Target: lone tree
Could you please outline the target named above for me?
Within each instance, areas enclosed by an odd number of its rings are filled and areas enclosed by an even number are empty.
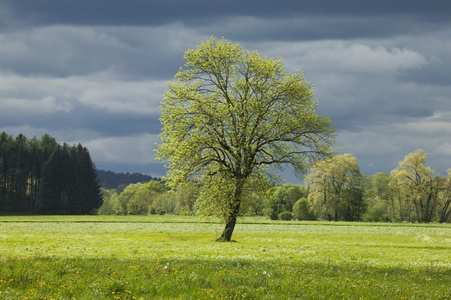
[[[309,165],[318,159],[331,155],[335,135],[330,118],[314,114],[318,103],[313,100],[312,85],[306,81],[302,71],[288,76],[280,59],[262,57],[255,51],[251,53],[240,46],[223,39],[212,37],[208,42],[203,43],[194,50],[187,50],[184,56],[186,63],[175,76],[176,81],[170,82],[160,107],[162,116],[160,120],[163,126],[160,136],[162,143],[157,145],[156,154],[158,160],[167,159],[169,163],[167,177],[172,189],[188,181],[197,181],[201,186],[198,207],[209,215],[214,214],[223,218],[226,227],[218,241],[230,241],[243,203],[250,199],[249,194],[271,178],[270,165],[281,168],[285,165],[291,165],[298,174],[304,174]]]

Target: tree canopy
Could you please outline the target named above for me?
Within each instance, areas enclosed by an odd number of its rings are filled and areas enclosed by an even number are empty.
[[[167,177],[172,188],[190,180],[199,182],[201,189],[199,200],[206,207],[213,207],[213,213],[222,217],[226,224],[220,240],[230,241],[241,206],[249,191],[253,191],[271,178],[270,165],[281,167],[291,165],[297,173],[303,174],[313,162],[320,158],[329,156],[333,152],[334,132],[330,118],[315,114],[318,103],[313,98],[312,85],[307,82],[301,71],[288,76],[281,59],[261,57],[256,50],[252,53],[224,39],[213,38],[193,50],[186,50],[184,57],[186,63],[175,76],[175,81],[170,82],[163,101],[160,106],[162,116],[160,120],[163,126],[160,136],[161,141],[156,150],[157,158],[161,160],[167,159],[169,163]]]
[[[434,172],[431,168],[426,166],[426,153],[421,148],[405,156],[404,160],[399,162],[398,166],[390,174],[390,186],[397,191],[396,195],[401,203],[403,208],[408,208],[412,203],[415,210],[415,214],[418,222],[428,223],[432,221],[435,208],[437,204],[437,193],[440,182],[439,178],[434,178]],[[404,209],[401,213],[401,219],[410,214],[409,209]]]
[[[346,216],[344,219],[348,221],[358,220],[363,210],[363,193],[362,178],[359,165],[356,158],[350,154],[342,154],[326,160],[317,162],[311,169],[310,174],[304,179],[310,186],[310,190],[309,199],[317,214],[325,219],[330,220],[338,221],[342,219],[340,215],[342,214]]]

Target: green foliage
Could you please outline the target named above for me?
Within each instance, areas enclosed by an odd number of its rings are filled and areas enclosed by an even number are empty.
[[[363,220],[374,221],[378,222],[383,221],[394,221],[395,219],[396,211],[395,204],[393,200],[393,196],[389,187],[389,174],[378,172],[372,176],[366,177],[364,185],[364,201],[368,208],[366,215],[363,216]]]
[[[332,220],[336,221],[343,220],[359,220],[365,211],[366,207],[363,201],[363,195],[364,181],[360,172],[360,168],[356,158],[350,154],[342,154],[323,161],[319,161],[312,167],[308,176],[306,176],[305,181],[310,187],[309,201],[316,216],[325,220]]]
[[[307,197],[303,197],[298,200],[293,206],[293,218],[300,221],[304,220],[309,221],[315,220],[316,218],[310,207]]]
[[[174,210],[174,214],[185,215],[194,215],[196,212],[195,202],[199,195],[199,185],[193,182],[188,182],[185,184],[181,185],[180,184],[175,193],[175,198],[176,206]]]
[[[112,203],[114,214],[119,215],[124,215],[128,214],[133,215],[141,215],[149,213],[149,207],[153,206],[160,197],[160,196],[166,192],[166,191],[160,181],[151,181],[147,183],[141,183],[131,184],[126,187],[117,197],[111,198],[110,202]]]
[[[151,206],[162,197],[160,196],[166,192],[166,191],[160,181],[149,181],[149,182],[141,185],[137,185],[136,193],[134,193],[128,201],[126,205],[128,214],[133,214],[142,215],[147,213],[149,206]]]
[[[226,40],[213,38],[193,50],[186,50],[184,57],[186,64],[175,76],[176,81],[170,82],[161,106],[161,122],[163,126],[160,136],[162,143],[157,146],[156,155],[159,160],[167,159],[169,163],[167,177],[172,188],[191,180],[199,183],[200,189],[198,200],[200,213],[217,216],[225,221],[224,240],[230,240],[236,221],[237,216],[243,213],[241,206],[246,200],[253,199],[247,195],[255,191],[256,182],[268,184],[268,165],[279,167],[288,164],[293,166],[297,173],[305,173],[311,161],[330,154],[335,132],[330,119],[316,114],[317,102],[313,100],[312,86],[300,71],[292,75],[287,75],[280,59],[270,59],[262,57],[255,51],[251,53],[245,50],[239,45],[235,45]]]
[[[268,199],[266,205],[265,214],[272,220],[278,219],[278,214],[284,211],[293,211],[293,206],[299,199],[303,197],[307,197],[308,193],[306,187],[297,185],[289,184],[285,184],[274,188],[272,193]]]
[[[434,172],[431,168],[426,166],[426,155],[424,151],[420,149],[407,155],[390,174],[390,180],[389,184],[394,191],[400,205],[400,212],[399,219],[402,221],[407,220],[427,223],[432,222],[437,204],[437,193],[440,181],[439,177],[434,178]]]
[[[386,201],[380,200],[373,206],[371,206],[363,217],[363,221],[368,222],[389,222],[390,218],[388,217],[388,213],[389,207]]]
[[[125,187],[122,192],[118,194],[115,190],[104,190],[103,195],[103,203],[97,214],[105,215],[109,215],[113,214],[118,215],[137,215],[175,213],[177,202],[177,197],[172,193],[168,193],[162,184],[160,180],[153,180],[146,183],[141,183],[131,184]],[[184,197],[190,195],[178,196],[179,199],[187,199]]]
[[[343,198],[340,209],[341,220],[346,221],[361,221],[363,214],[367,211],[367,206],[364,201],[363,194],[363,187],[361,183],[356,183],[356,185],[350,188],[343,189],[342,194],[343,194]]]
[[[218,182],[213,180],[202,182],[213,186],[208,189],[202,189],[200,183],[190,181],[171,191],[166,191],[159,181],[154,181],[147,183],[128,186],[124,194],[119,197],[115,190],[102,190],[103,204],[97,213],[101,214],[144,214],[165,214],[188,215],[217,216],[219,211],[223,213],[223,218],[227,218],[227,205],[222,200],[230,196],[234,187],[227,187],[228,181]],[[363,176],[357,173],[351,173],[354,177],[341,188],[340,193],[341,197],[339,209],[340,220],[353,221],[362,220],[368,222],[395,222],[400,220],[399,214],[404,204],[398,202],[397,195],[389,184],[390,174],[378,173],[372,176]],[[241,213],[246,216],[262,216],[264,211],[266,216],[275,220],[279,219],[278,214],[284,211],[291,211],[295,220],[316,220],[317,218],[312,207],[316,203],[307,200],[310,196],[305,186],[290,184],[264,189],[258,180],[248,185],[248,192],[241,208]],[[437,205],[432,219],[436,222],[450,222],[451,187],[449,176],[445,178],[434,177],[437,182]],[[209,200],[197,201],[199,196],[210,197]],[[215,193],[200,194],[203,191],[215,191]],[[410,221],[416,221],[415,214],[412,214]]]
[[[150,209],[155,208],[155,213],[162,215],[167,214],[165,213],[173,214],[175,211],[177,205],[177,201],[175,195],[172,193],[166,193],[158,196],[153,202],[151,206],[148,207],[152,208]]]
[[[112,202],[111,199],[117,197],[117,194],[115,190],[101,188],[102,202],[102,206],[99,208],[98,213],[100,215],[111,215],[115,214],[113,208]]]
[[[277,215],[278,219],[284,221],[288,221],[292,219],[293,217],[292,213],[289,211],[285,211],[281,212]]]
[[[243,203],[242,209],[243,215],[248,216],[263,216],[264,214],[265,204],[266,200],[269,196],[269,192],[272,188],[266,188],[264,191],[262,187],[261,187],[255,191],[252,191],[245,196],[249,198],[250,199],[246,199]]]

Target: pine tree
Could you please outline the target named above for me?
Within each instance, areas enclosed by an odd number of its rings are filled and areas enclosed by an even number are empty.
[[[44,164],[42,169],[40,186],[39,195],[40,200],[39,204],[38,211],[43,214],[57,214],[60,210],[60,198],[63,191],[62,187],[63,179],[62,181],[63,170],[63,166],[62,162],[64,157],[62,148],[58,146],[58,148],[54,150],[50,157]]]
[[[19,134],[15,139],[3,131],[0,135],[0,211],[52,214],[86,214],[91,213],[101,205],[100,186],[98,182],[95,167],[87,149],[80,144],[72,147],[67,144],[59,145],[54,138],[46,134],[39,140],[35,137],[29,140],[23,134]]]
[[[9,191],[10,181],[10,175],[9,177],[12,152],[12,147],[14,143],[12,136],[2,132],[0,135],[0,210],[7,210],[10,201],[9,199],[10,195]]]
[[[99,208],[102,204],[102,200],[100,192],[100,185],[98,181],[95,166],[90,156],[88,149],[79,144],[77,148],[77,151],[79,158],[81,168],[80,169],[80,174],[84,193],[82,194],[83,198],[81,199],[82,207],[82,213],[91,213],[95,209]]]

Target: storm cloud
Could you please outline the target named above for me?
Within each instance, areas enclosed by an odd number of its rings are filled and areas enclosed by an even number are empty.
[[[77,1],[59,0],[0,0],[0,130],[15,135],[22,133],[29,137],[48,133],[61,142],[81,143],[89,149],[95,164],[100,168],[116,171],[143,172],[155,176],[165,175],[162,164],[155,161],[153,151],[161,126],[159,122],[159,106],[168,82],[183,64],[183,53],[214,36],[227,38],[251,51],[256,49],[262,56],[281,57],[289,73],[302,69],[307,78],[315,87],[315,95],[319,102],[318,113],[330,116],[337,131],[337,144],[343,153],[350,153],[357,157],[363,173],[389,172],[410,152],[422,147],[428,155],[428,164],[440,174],[451,166],[451,2],[444,0],[422,1],[336,1],[330,0],[308,1],[200,1],[84,0]],[[286,180],[296,181],[290,174]]]

